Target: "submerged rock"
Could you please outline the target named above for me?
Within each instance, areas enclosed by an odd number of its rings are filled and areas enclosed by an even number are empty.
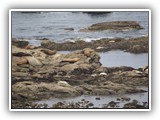
[[[75,29],[73,28],[64,28],[64,30],[74,31],[73,30]]]

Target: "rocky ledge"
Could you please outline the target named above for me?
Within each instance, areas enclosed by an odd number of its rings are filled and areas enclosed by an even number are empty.
[[[122,50],[133,53],[144,53],[148,52],[148,46],[149,40],[148,36],[143,36],[145,37],[132,38],[128,39],[120,38],[104,38],[97,40],[93,40],[90,42],[86,42],[83,40],[71,40],[63,43],[59,43],[48,41],[50,40],[45,40],[41,42],[41,47],[53,50],[62,51],[67,51],[80,50],[85,48],[89,48],[93,49],[98,52],[104,52],[112,50]]]
[[[129,67],[114,67],[110,68],[101,66],[99,54],[94,50],[90,48],[86,48],[79,50],[73,52],[68,54],[61,54],[57,52],[59,51],[39,48],[33,46],[20,48],[12,44],[12,108],[34,108],[32,103],[36,100],[40,100],[50,98],[57,98],[70,97],[84,95],[109,95],[131,93],[135,93],[146,92],[145,90],[137,88],[137,86],[148,86],[149,81],[148,80],[148,66],[142,68],[136,69]]]
[[[134,21],[111,21],[113,22],[109,22],[97,23],[92,25],[86,28],[78,30],[81,32],[89,32],[96,31],[111,30],[136,30],[143,29],[139,24],[138,22]]]

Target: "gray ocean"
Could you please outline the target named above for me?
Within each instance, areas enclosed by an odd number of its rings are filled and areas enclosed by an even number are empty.
[[[53,40],[57,42],[62,42],[65,40],[70,39],[81,38],[87,41],[92,40],[90,39],[104,38],[108,37],[110,38],[121,37],[128,38],[137,37],[145,35],[148,35],[148,12],[113,12],[106,14],[99,15],[95,15],[85,14],[81,12],[46,12],[34,13],[30,13],[12,12],[12,38],[23,38],[33,40],[39,39],[46,38]],[[80,28],[81,29],[96,23],[102,22],[113,21],[118,21],[122,20],[130,20],[139,22],[139,24],[145,29],[139,30],[122,31],[108,30],[100,32],[91,32],[87,33],[83,32],[78,32]],[[66,28],[74,28],[74,31],[68,31],[63,29]]]

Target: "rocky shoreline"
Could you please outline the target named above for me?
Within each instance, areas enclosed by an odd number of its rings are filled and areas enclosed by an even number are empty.
[[[97,51],[107,51],[113,49],[120,49],[128,51],[135,53],[148,52],[148,37],[142,37],[129,40],[119,39],[106,39],[94,41],[88,43],[84,41],[77,41],[73,42],[59,43],[51,42],[47,40],[43,40],[40,47],[30,46],[27,41],[12,41],[12,106],[13,109],[22,108],[47,108],[46,105],[41,105],[34,104],[34,101],[37,101],[50,98],[59,98],[74,97],[84,95],[114,95],[130,93],[142,93],[147,91],[139,88],[136,86],[148,86],[149,82],[148,75],[148,66],[137,69],[130,67],[125,66],[119,67],[103,67],[100,62],[100,57]],[[60,102],[52,106],[52,108],[82,108],[78,103],[66,105]],[[139,105],[138,102],[133,101],[124,106],[124,108],[147,108],[146,104],[144,105]],[[61,54],[56,51],[61,50],[76,50],[68,54]],[[115,103],[111,101],[110,106],[104,106],[104,108],[115,108],[111,106]],[[103,47],[103,49],[97,49],[97,47]],[[87,108],[88,104],[86,104],[83,108]],[[107,48],[107,46],[111,46]]]
[[[41,42],[41,46],[42,48],[46,48],[52,50],[63,51],[67,51],[80,50],[85,48],[89,48],[93,49],[97,52],[106,52],[112,50],[122,50],[128,52],[137,54],[138,53],[147,53],[149,48],[148,49],[149,39],[148,35],[143,37],[133,38],[128,39],[122,38],[102,38],[98,40],[92,40],[91,42],[87,42],[83,40],[71,40],[61,43],[52,42],[49,40],[44,40]]]

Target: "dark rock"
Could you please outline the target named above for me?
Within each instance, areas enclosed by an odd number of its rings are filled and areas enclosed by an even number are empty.
[[[94,104],[93,103],[89,103],[89,104],[86,105],[88,106],[94,106]]]
[[[100,12],[83,12],[83,13],[96,16],[98,15],[102,15],[111,13],[113,13],[109,11],[103,12],[104,11]]]
[[[94,99],[99,100],[100,100],[100,97],[97,97]]]
[[[66,108],[64,103],[60,102],[59,102],[55,104],[51,107],[57,109],[62,108]]]
[[[34,13],[32,14],[36,13],[40,13],[42,12],[32,11],[24,11],[20,13],[27,14],[31,14]]]
[[[106,22],[94,24],[88,27],[89,28],[81,29],[80,32],[85,32],[96,31],[109,30],[107,29],[118,30],[124,30],[128,29],[127,30],[134,29],[138,30],[143,28],[137,23],[139,22],[133,21],[114,21],[112,22]]]
[[[123,108],[128,109],[142,109],[147,108],[149,107],[144,104],[142,105],[137,103],[139,102],[136,100],[131,101],[133,102],[127,103],[123,106]]]
[[[121,97],[122,101],[130,101],[132,99],[126,96],[123,96]]]
[[[64,30],[74,31],[73,30],[75,29],[73,28],[64,28]]]
[[[117,104],[116,102],[112,101],[108,103],[106,107],[105,105],[104,108],[115,108]]]
[[[12,45],[22,48],[26,47],[29,43],[28,41],[23,41],[17,40],[13,40],[12,43]]]
[[[17,52],[19,53],[12,53],[13,56],[21,57],[24,56],[33,56],[31,54],[22,52]]]
[[[127,40],[123,38],[116,38],[114,39],[104,38],[97,40],[92,41],[90,42],[86,42],[82,40],[74,41],[74,45],[73,46],[73,42],[67,42],[69,41],[62,43],[57,43],[49,41],[45,41],[41,43],[41,47],[53,50],[61,51],[65,50],[63,51],[69,50],[67,51],[76,50],[81,50],[87,48],[93,49],[94,50],[98,52],[105,52],[107,51],[119,49],[120,50],[124,50],[128,52],[137,53],[144,53],[148,52],[148,36],[144,37],[134,38],[130,38],[129,40]],[[89,56],[91,51],[87,51],[90,53],[86,53],[85,51],[86,56]],[[96,49],[101,46],[102,49]],[[111,41],[115,41],[116,42],[111,42]],[[135,47],[138,46],[140,46],[139,47]],[[141,49],[140,47],[141,46]]]

